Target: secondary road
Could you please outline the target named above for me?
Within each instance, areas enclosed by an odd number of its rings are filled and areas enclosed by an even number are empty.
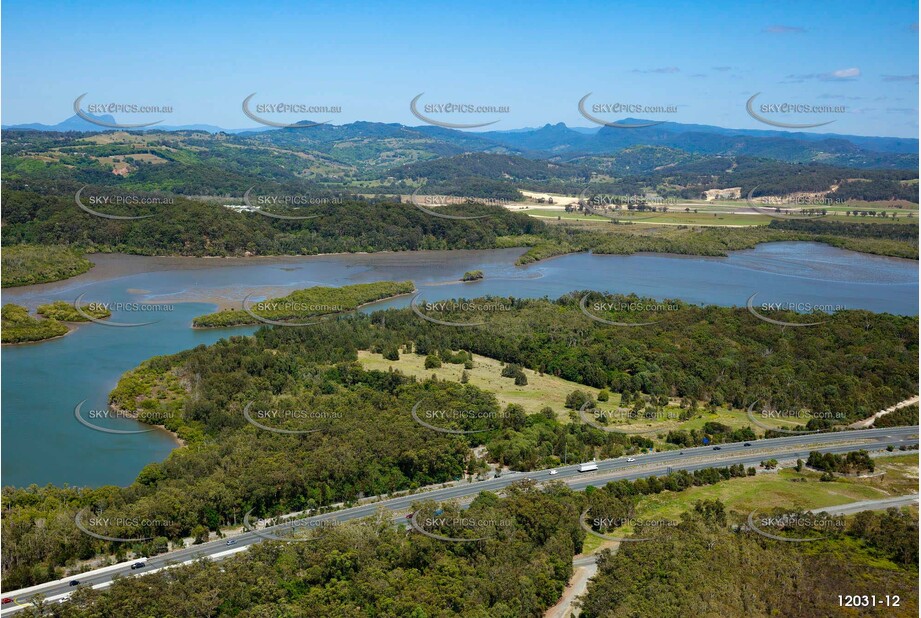
[[[399,497],[366,503],[359,506],[283,523],[259,530],[243,532],[231,537],[232,545],[226,540],[213,541],[151,557],[141,569],[131,570],[129,565],[102,573],[75,575],[81,586],[105,587],[117,576],[135,576],[185,562],[214,557],[219,559],[230,550],[240,549],[267,540],[272,535],[280,535],[312,525],[319,527],[324,522],[343,522],[375,515],[380,508],[395,512],[409,511],[415,503],[425,500],[441,502],[467,500],[482,491],[499,492],[513,483],[528,477],[541,482],[553,480],[564,482],[577,491],[590,486],[602,486],[613,480],[658,476],[679,470],[691,471],[716,466],[722,467],[740,463],[746,466],[756,466],[764,459],[806,459],[811,450],[826,453],[844,453],[863,449],[876,450],[918,443],[918,427],[892,427],[886,428],[800,435],[752,441],[748,447],[743,443],[721,444],[718,450],[714,447],[697,447],[634,456],[637,461],[629,462],[624,458],[598,461],[598,472],[578,473],[578,465],[561,466],[552,477],[547,470],[525,473],[507,473],[498,478],[469,483],[463,483]],[[66,582],[50,582],[19,591],[5,592],[1,596],[14,598],[15,602],[0,610],[1,617],[29,607],[32,598],[40,593],[45,599],[59,598],[75,589]]]
[[[899,508],[904,506],[917,505],[919,501],[919,494],[914,494],[876,500],[871,500],[848,503],[836,506],[824,507],[820,509],[813,509],[813,512],[825,512],[831,515],[851,515],[859,512],[866,511],[885,510],[889,508]]]
[[[544,614],[544,618],[567,618],[572,615],[574,601],[586,591],[588,583],[596,574],[598,554],[576,556],[573,560],[574,574],[558,603]],[[831,515],[850,515],[863,511],[883,510],[894,507],[917,505],[920,497],[916,494],[889,498],[855,502],[834,506],[815,509],[811,512],[825,512]]]
[[[857,429],[870,427],[877,419],[893,412],[899,409],[913,405],[917,405],[919,402],[919,396],[914,396],[914,397],[907,399],[896,404],[895,405],[880,411],[868,418],[849,425],[850,428]]]

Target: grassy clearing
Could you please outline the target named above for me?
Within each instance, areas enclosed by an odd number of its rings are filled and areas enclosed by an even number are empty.
[[[474,368],[467,371],[470,384],[494,393],[502,407],[512,403],[521,405],[528,414],[538,413],[543,407],[550,406],[556,413],[558,418],[563,421],[568,421],[569,410],[565,409],[565,397],[574,390],[582,390],[596,396],[600,389],[588,387],[552,376],[539,374],[529,369],[522,369],[529,383],[524,386],[515,386],[513,379],[501,377],[502,363],[494,359],[473,354]],[[364,351],[358,351],[359,360],[366,369],[388,371],[391,367],[407,375],[412,375],[422,379],[435,375],[441,380],[460,381],[464,368],[463,364],[453,364],[443,363],[441,368],[424,369],[425,356],[401,353],[399,361],[385,360],[382,355]]]
[[[671,430],[681,429],[685,430],[702,429],[706,422],[717,422],[734,429],[750,427],[759,435],[763,435],[765,429],[752,422],[748,416],[747,410],[743,410],[720,407],[712,411],[702,408],[690,419],[683,421],[677,419],[684,410],[674,402],[664,407],[660,414],[663,419],[675,419],[673,420],[638,420],[622,423],[609,423],[604,427],[625,431],[642,432],[656,430],[654,434],[650,433],[647,437],[653,439],[660,434],[664,434]],[[778,429],[793,429],[808,422],[808,418],[800,419],[778,418],[760,418],[756,416],[759,424]],[[609,402],[601,403],[595,406],[598,410],[607,411],[618,410],[620,394],[612,394]]]
[[[549,375],[541,375],[529,369],[523,369],[529,383],[524,386],[516,386],[511,378],[501,378],[502,363],[494,359],[473,354],[474,368],[467,371],[469,383],[480,388],[494,393],[502,406],[514,403],[522,406],[528,414],[538,413],[545,406],[551,407],[562,422],[569,422],[572,411],[565,408],[566,396],[577,389],[597,397],[599,389],[586,386]],[[646,435],[664,448],[678,448],[667,444],[657,437],[673,429],[701,429],[706,422],[718,422],[735,429],[751,426],[758,434],[763,434],[763,430],[752,423],[747,416],[747,411],[718,408],[713,412],[702,409],[692,418],[686,421],[678,421],[676,417],[682,412],[677,402],[664,408],[663,419],[673,418],[677,420],[639,420],[622,423],[610,423],[605,427],[624,431],[643,432],[649,430],[657,430]],[[391,361],[369,351],[358,351],[359,360],[366,369],[387,371],[391,368],[424,380],[435,374],[440,380],[460,381],[464,369],[463,365],[443,363],[442,368],[424,369],[425,356],[401,353],[399,361]],[[772,419],[759,419],[760,423],[778,428],[792,428],[806,420]],[[609,401],[597,404],[598,410],[609,411],[616,410],[620,404],[621,396],[617,393],[611,393]]]
[[[691,509],[696,501],[720,499],[729,510],[745,516],[753,510],[767,510],[780,507],[790,509],[818,509],[857,501],[881,499],[917,492],[918,471],[918,454],[879,458],[875,460],[877,472],[885,472],[885,476],[865,479],[839,477],[830,482],[819,482],[820,473],[805,470],[801,474],[791,468],[772,473],[765,473],[752,477],[738,478],[708,486],[694,487],[679,493],[666,492],[641,497],[637,505],[637,519],[677,520],[681,513]]]

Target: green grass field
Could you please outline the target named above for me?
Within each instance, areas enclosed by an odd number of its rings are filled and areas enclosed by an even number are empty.
[[[548,375],[541,375],[529,369],[523,369],[529,383],[525,386],[515,386],[513,379],[501,377],[502,363],[494,359],[473,354],[474,368],[467,371],[470,384],[493,393],[503,407],[512,403],[521,405],[529,415],[539,412],[543,407],[550,406],[561,420],[568,421],[568,412],[565,408],[565,397],[574,390],[582,390],[597,396],[599,389],[588,387]],[[398,361],[385,360],[382,355],[359,350],[358,359],[366,369],[386,371],[390,368],[424,379],[434,374],[441,380],[445,379],[459,382],[464,369],[463,365],[443,363],[442,368],[432,369],[424,369],[425,356],[401,353]]]
[[[636,519],[654,519],[677,520],[681,513],[691,509],[696,501],[719,499],[726,505],[727,510],[746,515],[753,510],[767,510],[779,507],[794,509],[818,509],[857,501],[883,499],[917,492],[918,474],[918,454],[876,458],[876,472],[886,472],[883,477],[861,479],[839,477],[830,482],[819,482],[820,474],[809,470],[799,473],[791,468],[772,473],[760,473],[753,477],[738,478],[708,486],[694,487],[679,493],[665,492],[640,498],[637,507]],[[796,479],[806,479],[802,483]]]
[[[565,397],[574,390],[582,390],[596,397],[600,390],[548,375],[541,375],[529,369],[523,369],[529,383],[524,386],[515,386],[513,379],[501,377],[502,363],[495,359],[474,354],[474,368],[467,371],[470,384],[494,393],[502,407],[512,403],[521,405],[528,414],[535,414],[548,405],[556,412],[557,418],[564,422],[569,421],[571,411],[565,408]],[[699,429],[707,422],[719,422],[734,429],[751,426],[757,434],[763,434],[763,430],[751,422],[745,410],[735,410],[719,408],[713,413],[701,408],[694,417],[686,421],[678,421],[676,417],[682,411],[675,401],[675,405],[665,406],[664,416],[675,420],[632,421],[623,423],[610,423],[605,427],[624,431],[642,432],[656,430],[645,435],[656,442],[659,448],[679,448],[656,438],[673,429]],[[385,360],[382,355],[360,350],[357,357],[365,369],[387,371],[391,368],[422,379],[435,375],[441,380],[460,381],[464,365],[443,363],[440,369],[424,369],[425,356],[401,353],[399,361]],[[763,424],[778,428],[791,428],[806,421],[786,419],[757,419]],[[620,405],[620,393],[611,393],[609,401],[597,404],[598,409],[605,411],[614,411]]]

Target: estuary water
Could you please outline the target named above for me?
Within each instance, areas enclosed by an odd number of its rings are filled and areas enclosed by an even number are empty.
[[[3,348],[2,449],[2,485],[129,485],[146,464],[164,459],[177,444],[171,434],[158,430],[134,434],[115,434],[92,430],[76,420],[74,410],[80,402],[82,417],[105,410],[109,394],[122,374],[148,358],[211,343],[233,334],[249,334],[255,327],[214,330],[192,330],[192,317],[223,307],[237,307],[249,293],[250,302],[317,285],[343,285],[388,280],[413,280],[425,301],[488,295],[555,298],[574,290],[595,290],[726,306],[743,306],[757,292],[757,302],[854,308],[905,315],[918,315],[918,262],[856,253],[818,243],[769,243],[719,259],[651,254],[624,256],[572,254],[521,267],[513,265],[523,250],[445,251],[235,259],[170,258],[111,255],[90,256],[97,266],[87,274],[65,281],[6,290],[2,301],[34,307],[53,300],[113,303],[111,323],[135,324],[153,322],[144,326],[126,327],[89,323],[54,341]],[[93,421],[108,428],[132,432],[151,428],[128,418]],[[409,296],[367,306],[363,311],[409,305]],[[474,283],[458,283],[464,271],[482,270],[486,278]],[[140,304],[155,305],[142,311]]]

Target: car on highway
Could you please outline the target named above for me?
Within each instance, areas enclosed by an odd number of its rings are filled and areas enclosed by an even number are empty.
[[[80,584],[79,580],[71,580],[69,583],[70,586],[77,586]]]
[[[231,539],[226,542],[226,544],[227,546],[234,545],[238,542],[234,539]]]
[[[629,457],[625,460],[628,462],[635,462],[636,460],[635,458]]]
[[[743,445],[743,446],[748,447],[752,446],[751,445],[751,443],[747,442],[746,441]]]
[[[0,603],[5,604],[7,604],[13,602],[13,599],[9,597],[5,597],[0,600]]]
[[[549,472],[550,475],[554,475],[558,474],[558,471],[555,469],[551,469]]]
[[[139,561],[132,564],[130,568],[133,570],[145,567],[147,563]]]
[[[715,446],[714,448],[713,446],[713,450],[718,451],[716,450],[721,450],[721,447],[719,446]]]

